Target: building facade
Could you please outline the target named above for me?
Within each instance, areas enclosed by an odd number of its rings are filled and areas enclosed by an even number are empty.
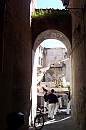
[[[60,48],[44,48],[44,62],[43,62],[44,64],[42,65],[46,66],[50,65],[50,66],[49,70],[46,71],[45,78],[45,82],[54,82],[61,85],[63,87],[67,87],[67,82],[70,83],[70,61],[69,57],[67,53],[67,49],[66,48],[62,48],[58,47]],[[66,81],[63,81],[64,80]]]
[[[37,60],[38,58],[37,63],[37,67],[39,68],[43,67],[43,55],[44,49],[40,44],[36,50]]]

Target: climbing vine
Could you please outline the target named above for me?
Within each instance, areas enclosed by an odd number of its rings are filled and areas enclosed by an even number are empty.
[[[50,9],[37,9],[33,12],[32,13],[32,18],[42,18],[46,17],[53,18],[62,18],[60,17],[65,18],[69,18],[70,14],[69,12],[65,10],[61,10],[57,9],[58,10]]]

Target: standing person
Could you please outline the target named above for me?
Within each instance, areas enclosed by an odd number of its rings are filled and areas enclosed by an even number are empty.
[[[71,103],[70,92],[70,87],[68,87],[68,92],[66,93],[68,96],[67,107],[66,111],[66,115],[69,115]]]
[[[60,95],[58,96],[59,108],[62,108],[62,96]]]
[[[44,114],[46,114],[46,112],[48,109],[48,93],[47,89],[43,88],[44,94]]]
[[[48,94],[48,103],[49,101],[48,110],[48,119],[53,119],[54,117],[54,112],[57,100],[57,98],[55,94],[54,93],[54,89],[52,89],[50,94]]]
[[[56,95],[57,99],[56,106],[54,112],[54,114],[55,116],[58,111],[60,113],[59,107],[58,96],[59,96],[56,92],[56,90],[54,94]]]

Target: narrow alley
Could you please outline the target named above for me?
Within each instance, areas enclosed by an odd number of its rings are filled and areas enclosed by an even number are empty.
[[[70,85],[72,98],[71,107],[71,115],[65,115],[65,111],[62,111],[61,114],[57,114],[53,120],[48,120],[47,115],[44,115],[45,121],[44,127],[41,129],[44,130],[86,130],[86,0],[56,0],[56,2],[53,0],[50,1],[55,4],[56,8],[50,8],[49,6],[50,0],[40,0],[41,4],[42,5],[47,3],[48,5],[44,8],[37,8],[38,0],[0,0],[0,120],[1,118],[0,125],[0,130],[5,130],[9,129],[8,124],[13,128],[14,130],[16,126],[19,130],[35,130],[35,128],[28,128],[34,122],[34,118],[36,114],[37,105],[37,91],[38,93],[37,86],[37,63],[43,63],[46,65],[39,64],[39,67],[46,67],[47,63],[47,60],[42,58],[42,54],[47,54],[43,52],[37,60],[37,56],[36,51],[37,47],[44,41],[49,39],[53,39],[58,40],[64,44],[67,49],[66,53],[64,53],[62,60],[66,58],[70,58]],[[62,63],[61,65],[56,66],[56,62],[59,62],[57,58],[58,58],[57,52],[54,51],[53,54],[51,51],[48,55],[54,60],[50,62],[50,65],[53,61],[55,65],[49,66],[51,70],[47,75],[44,71],[44,76],[49,75],[47,79],[52,85],[52,81],[55,81],[55,87],[58,87],[56,80],[62,81],[61,78],[65,79],[65,73],[66,75],[68,70],[69,73],[69,68],[67,69],[67,64]],[[14,115],[10,121],[10,123],[6,123],[7,116],[12,112]],[[18,116],[16,121],[15,113],[22,115],[22,120],[24,121],[19,121]],[[64,9],[58,9],[59,1],[60,1]],[[50,77],[55,80],[49,81]],[[48,54],[49,51],[44,51]],[[50,60],[50,57],[47,57],[48,60]],[[58,72],[58,77],[56,77],[57,72]],[[57,67],[59,71],[56,72]],[[15,125],[17,121],[18,126]],[[50,45],[54,44],[52,42]],[[22,128],[20,125],[22,123]],[[61,51],[58,52],[61,54]],[[54,56],[53,59],[52,55]],[[41,53],[41,48],[40,51]],[[63,87],[66,85],[62,86]],[[62,92],[64,91],[59,91]]]
[[[47,117],[47,113],[46,115],[43,115],[45,120],[44,127],[43,126],[42,130],[80,130],[76,125],[76,123],[75,125],[72,119],[71,115],[65,115],[65,113],[66,109],[62,109],[59,111],[61,111],[60,115],[58,112],[57,114],[53,120],[49,120]],[[35,128],[33,127],[28,128],[31,130],[35,130]]]

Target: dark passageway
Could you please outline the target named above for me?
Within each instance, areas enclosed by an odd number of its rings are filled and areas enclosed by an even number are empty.
[[[20,129],[25,130],[29,129],[29,125],[31,122],[36,107],[32,101],[37,99],[32,97],[31,93],[33,88],[35,93],[36,87],[32,88],[33,84],[36,84],[36,76],[33,70],[34,66],[34,61],[35,51],[39,44],[44,40],[51,37],[58,40],[62,41],[65,45],[71,58],[71,80],[72,94],[71,117],[70,119],[57,123],[49,125],[45,125],[43,129],[53,128],[60,129],[66,128],[70,130],[78,130],[76,127],[78,126],[80,130],[86,130],[86,0],[62,0],[63,5],[66,6],[65,11],[55,11],[61,13],[61,16],[55,15],[54,20],[49,17],[40,20],[40,17],[34,24],[34,20],[31,17],[32,11],[35,10],[36,0],[0,0],[0,14],[1,18],[0,23],[0,75],[0,120],[1,118],[0,125],[0,130],[4,130],[7,129],[6,118],[7,114],[11,112],[17,112],[21,111],[24,115],[24,123]],[[63,12],[68,12],[62,17],[61,18]],[[32,78],[34,75],[34,83]],[[60,117],[62,115],[59,115],[59,119]],[[62,18],[62,22],[61,19]]]

